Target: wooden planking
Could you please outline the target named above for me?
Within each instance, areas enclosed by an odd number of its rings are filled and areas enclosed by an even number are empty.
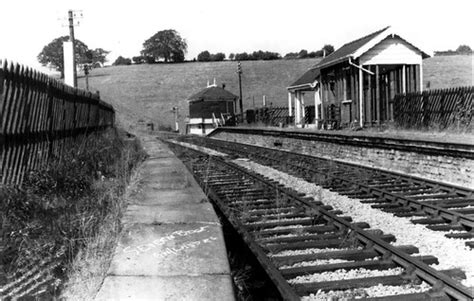
[[[100,100],[99,96],[91,93],[69,87],[60,82],[34,70],[28,67],[3,61],[0,65],[0,136],[1,140],[0,169],[0,184],[21,185],[25,173],[29,170],[36,169],[46,164],[52,156],[59,157],[67,146],[71,146],[79,136],[95,131],[99,131],[114,125],[114,110],[112,106]]]
[[[450,127],[463,128],[472,128],[472,117],[474,113],[474,106],[473,101],[474,87],[460,87],[440,90],[429,90],[427,91],[396,95],[394,99],[394,119],[396,124],[401,127],[408,128],[437,128],[442,129]]]

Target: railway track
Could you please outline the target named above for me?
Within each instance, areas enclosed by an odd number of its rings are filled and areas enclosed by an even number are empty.
[[[186,141],[238,157],[247,158],[264,165],[269,165],[276,169],[305,179],[337,193],[362,200],[363,203],[370,203],[374,207],[401,217],[410,217],[413,223],[426,225],[429,229],[436,231],[446,231],[445,237],[464,239],[467,247],[474,248],[474,190],[411,176],[328,159],[238,143],[206,138],[193,137],[185,139]]]
[[[352,223],[352,219],[332,208],[243,168],[220,157],[215,157],[175,144],[169,145],[192,171],[203,189],[242,237],[274,283],[285,300],[298,300],[303,296],[328,292],[351,290],[352,298],[360,297],[360,289],[366,289],[378,285],[397,287],[405,285],[416,287],[423,280],[429,287],[400,295],[400,291],[385,294],[382,299],[393,300],[472,300],[472,292],[454,279],[462,277],[462,272],[457,269],[438,271],[428,265],[438,262],[434,256],[417,256],[418,249],[413,246],[396,246],[389,244],[397,238],[376,229],[371,229],[367,223]],[[325,277],[338,272],[339,279]],[[352,272],[360,273],[356,277]],[[322,275],[319,280],[313,280]]]

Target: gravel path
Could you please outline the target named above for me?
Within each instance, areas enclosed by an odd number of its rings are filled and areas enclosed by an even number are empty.
[[[362,204],[356,199],[351,199],[322,188],[316,185],[266,166],[261,165],[247,160],[234,160],[235,163],[275,180],[286,186],[307,194],[315,199],[342,211],[344,215],[348,215],[352,217],[354,222],[368,222],[372,228],[381,230],[388,234],[392,234],[396,236],[397,240],[395,245],[413,245],[419,248],[421,255],[432,255],[438,258],[440,264],[432,266],[437,269],[441,269],[460,268],[465,271],[467,278],[461,282],[468,287],[474,286],[474,251],[464,245],[465,240],[446,238],[443,233],[430,230],[423,226],[413,224],[406,218],[400,218],[373,208],[368,204]]]

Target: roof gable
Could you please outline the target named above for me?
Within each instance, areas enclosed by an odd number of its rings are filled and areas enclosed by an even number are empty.
[[[239,98],[237,96],[226,90],[220,87],[212,86],[207,88],[206,88],[195,94],[189,97],[187,100],[191,102],[202,101],[233,101]]]
[[[381,41],[371,48],[363,53],[358,57],[359,61],[359,64],[364,65],[395,64],[421,64],[423,58],[425,58],[425,54],[420,50],[397,35],[390,34]]]
[[[390,26],[389,26],[368,35],[353,41],[345,44],[334,52],[329,55],[325,58],[315,67],[322,68],[330,66],[346,60],[350,58],[358,58],[381,42],[389,36],[389,35],[396,36],[412,47],[421,54],[423,59],[429,57],[429,56],[418,48],[414,46],[394,33]]]
[[[320,68],[326,66],[332,65],[339,62],[344,60],[353,55],[357,51],[374,39],[377,36],[388,29],[390,27],[385,27],[385,28],[358,39],[345,44],[334,52],[329,55],[322,60],[322,61],[316,66]]]

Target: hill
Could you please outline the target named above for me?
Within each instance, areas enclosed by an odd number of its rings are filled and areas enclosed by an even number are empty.
[[[232,61],[222,62],[199,62],[175,64],[136,65],[126,66],[116,66],[92,70],[89,80],[90,90],[100,90],[102,99],[114,105],[117,111],[117,120],[126,128],[135,126],[140,119],[153,122],[158,125],[168,126],[174,124],[173,107],[177,106],[180,112],[181,128],[188,111],[186,98],[206,87],[207,81],[212,82],[215,77],[218,85],[225,83],[228,90],[238,96],[237,62]],[[317,63],[320,59],[302,59],[304,60],[242,61],[242,82],[244,109],[252,108],[254,104],[258,107],[262,105],[262,97],[266,94],[267,104],[271,103],[275,106],[282,106],[287,105],[287,94],[286,87],[309,68]],[[424,77],[424,87],[429,81],[431,89],[473,85],[472,69],[473,61],[473,56],[443,56],[426,59],[423,63]],[[84,88],[84,78],[79,78],[79,86]]]
[[[118,112],[118,120],[126,126],[136,122],[140,119],[149,120],[159,124],[168,125],[173,124],[173,118],[172,107],[177,106],[180,112],[180,119],[184,120],[188,112],[187,98],[202,89],[215,78],[218,85],[225,83],[227,89],[234,94],[239,95],[237,69],[237,62],[230,61],[222,62],[199,62],[175,64],[136,65],[126,66],[116,66],[93,70],[89,79],[90,89],[100,91],[102,99],[114,105]],[[244,106],[244,110],[253,107],[254,99],[257,106],[261,106],[263,95],[266,95],[267,103],[271,102],[275,105],[284,105],[287,101],[286,87],[310,67],[316,64],[320,59],[303,59],[305,60],[242,61],[242,83]],[[84,79],[80,78],[78,82],[80,87],[84,87]]]

